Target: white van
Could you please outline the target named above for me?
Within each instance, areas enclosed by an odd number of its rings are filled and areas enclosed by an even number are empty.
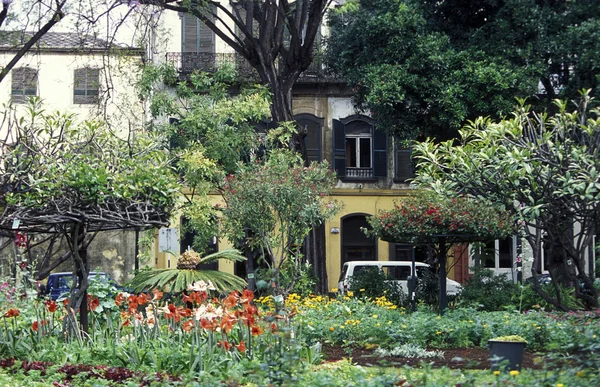
[[[411,275],[412,261],[351,261],[344,263],[338,283],[338,292],[345,294],[348,290],[350,278],[355,274],[368,267],[377,267],[389,278],[397,282],[402,288],[404,294],[408,294],[407,278]],[[461,284],[453,280],[446,278],[447,295],[457,295],[461,290]],[[416,273],[418,278],[424,277],[424,270],[432,270],[430,266],[421,262],[415,262]]]

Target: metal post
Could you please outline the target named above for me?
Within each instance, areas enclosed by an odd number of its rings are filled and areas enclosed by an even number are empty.
[[[446,240],[444,236],[439,239],[439,257],[438,257],[440,265],[439,264],[440,296],[440,302],[439,307],[440,311],[440,316],[443,316],[447,306],[446,283]]]
[[[413,243],[412,248],[412,268],[411,272],[412,280],[414,281],[411,293],[411,297],[412,311],[415,312],[416,310],[416,286],[417,284],[415,278],[416,280],[416,275],[415,254],[415,246]]]

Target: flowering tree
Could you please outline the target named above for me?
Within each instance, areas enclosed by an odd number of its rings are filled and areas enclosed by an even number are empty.
[[[554,295],[547,293],[539,285],[537,280],[533,281],[534,287],[546,301],[563,310],[570,308],[562,302],[559,284],[572,289],[577,297],[592,307],[598,305],[598,294],[593,285],[593,271],[587,269],[586,260],[597,230],[598,212],[600,208],[600,123],[598,119],[600,108],[590,108],[591,99],[588,92],[584,92],[582,98],[570,108],[566,101],[555,101],[557,113],[553,116],[534,112],[522,102],[511,118],[496,122],[480,117],[461,131],[461,143],[457,147],[454,141],[435,144],[429,141],[415,146],[415,153],[419,161],[415,184],[449,195],[467,195],[483,197],[512,211],[523,225],[522,232],[531,247],[533,257],[532,276],[536,279],[543,260],[553,279]],[[577,284],[580,280],[584,285],[585,291]]]
[[[513,216],[509,212],[499,210],[485,201],[471,199],[466,197],[448,198],[442,196],[423,193],[407,197],[397,202],[392,210],[382,211],[368,220],[372,228],[371,233],[386,241],[397,242],[422,243],[435,243],[441,237],[445,237],[448,241],[453,243],[504,238],[511,235],[515,232],[515,222]]]
[[[339,206],[327,197],[335,181],[335,176],[325,163],[313,163],[305,168],[301,157],[296,153],[282,149],[272,151],[264,163],[255,163],[243,166],[238,174],[227,176],[222,192],[227,207],[223,209],[224,231],[230,239],[237,240],[250,236],[247,240],[251,247],[262,249],[266,254],[266,262],[273,269],[276,294],[285,294],[291,290],[300,271],[301,260],[300,247],[311,228],[321,224],[338,210]],[[282,288],[280,279],[281,269],[287,262],[293,266],[293,278],[286,288]]]
[[[511,235],[516,231],[514,218],[512,214],[499,208],[484,200],[465,197],[450,198],[429,192],[422,192],[409,196],[397,202],[394,209],[386,211],[382,211],[368,219],[372,229],[364,232],[390,242],[401,242],[415,244],[437,244],[440,286],[440,313],[443,314],[446,306],[446,257],[451,246],[456,243],[504,238]]]

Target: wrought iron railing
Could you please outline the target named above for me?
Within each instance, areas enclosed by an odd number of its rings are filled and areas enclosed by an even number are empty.
[[[166,58],[167,62],[174,66],[183,76],[191,73],[195,70],[213,72],[225,64],[231,64],[236,67],[240,76],[245,77],[257,78],[258,74],[248,61],[240,55],[235,53],[219,53],[171,52],[166,54]],[[316,79],[333,78],[327,74],[320,60],[315,59],[308,69],[303,72],[300,77],[304,79]]]

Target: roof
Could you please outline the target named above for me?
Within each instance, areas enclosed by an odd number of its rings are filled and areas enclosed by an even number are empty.
[[[91,35],[83,35],[73,32],[50,32],[43,35],[39,41],[37,42],[32,50],[38,50],[66,52],[70,52],[75,50],[94,51],[105,51],[109,49],[115,50],[131,50],[140,51],[140,48],[125,45],[121,45],[109,42]],[[35,33],[30,31],[0,31],[0,51],[14,51],[21,48]]]

